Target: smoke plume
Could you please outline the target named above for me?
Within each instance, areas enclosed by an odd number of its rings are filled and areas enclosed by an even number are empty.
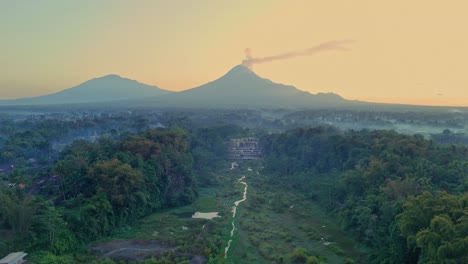
[[[326,42],[305,50],[299,51],[295,51],[281,54],[273,56],[262,57],[256,58],[252,56],[250,47],[244,50],[246,58],[242,62],[243,65],[250,68],[254,65],[252,64],[257,64],[279,60],[283,60],[288,59],[294,57],[310,55],[320,52],[330,50],[337,50],[346,51],[351,50],[343,45],[353,42],[350,40],[342,40],[340,41],[334,41]]]

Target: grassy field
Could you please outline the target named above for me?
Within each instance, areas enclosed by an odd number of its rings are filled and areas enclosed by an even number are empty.
[[[319,263],[365,263],[362,253],[355,247],[356,243],[340,230],[333,218],[326,214],[314,201],[306,198],[298,192],[270,184],[267,175],[261,175],[257,171],[259,165],[254,163],[247,163],[234,170],[221,171],[218,176],[219,186],[215,188],[204,188],[199,190],[199,197],[192,205],[162,211],[151,215],[141,220],[138,224],[123,229],[111,239],[151,239],[176,247],[178,252],[199,255],[210,256],[217,259],[216,264],[224,260],[224,250],[230,237],[232,215],[231,211],[234,201],[242,199],[243,185],[239,184],[238,179],[243,175],[247,176],[245,181],[248,185],[247,200],[239,205],[235,221],[236,229],[226,263],[292,263],[292,256],[295,249],[304,248],[306,256],[315,256]],[[194,219],[190,217],[195,211],[206,212],[219,212],[220,216],[212,220],[202,219]]]
[[[341,231],[334,220],[328,215],[313,201],[296,192],[281,187],[269,184],[267,176],[257,174],[255,169],[251,172],[246,172],[249,189],[248,199],[244,207],[239,210],[239,236],[236,251],[232,255],[233,263],[291,263],[291,253],[298,248],[304,248],[309,256],[316,256],[321,263],[364,263],[363,255],[354,247],[355,243]]]

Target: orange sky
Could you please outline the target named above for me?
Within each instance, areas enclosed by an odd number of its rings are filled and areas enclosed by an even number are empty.
[[[112,73],[171,90],[184,90],[216,79],[244,59],[243,49],[250,47],[253,55],[261,57],[309,48],[326,41],[350,39],[355,41],[347,45],[351,51],[326,51],[312,55],[254,65],[254,71],[261,76],[277,82],[293,85],[300,89],[312,92],[335,92],[348,99],[382,102],[436,105],[457,105],[468,106],[468,0],[413,0],[409,1],[341,0],[256,0],[144,1],[104,0],[61,1],[46,0],[42,1],[0,1],[0,99],[47,94],[70,87],[92,78]]]

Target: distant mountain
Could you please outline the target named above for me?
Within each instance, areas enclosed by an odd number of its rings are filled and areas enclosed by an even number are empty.
[[[144,84],[137,81],[124,78],[117,75],[108,75],[90,80],[79,85],[56,93],[35,97],[6,100],[0,100],[0,105],[51,105],[56,104],[89,103],[97,103],[121,100],[145,98],[159,96],[164,94],[173,93],[170,91],[164,90],[157,87]]]
[[[320,93],[315,95],[308,92],[302,91],[292,86],[275,83],[267,79],[261,78],[248,68],[242,65],[238,65],[233,68],[227,73],[219,79],[192,89],[166,95],[160,97],[150,98],[140,101],[140,104],[158,107],[187,107],[220,108],[226,107],[229,108],[236,108],[279,107],[296,108],[299,107],[323,107],[329,105],[335,106],[349,102],[336,94],[330,93]]]
[[[0,105],[48,105],[73,104],[100,105],[106,107],[146,107],[169,108],[291,108],[331,108],[352,106],[358,103],[346,100],[334,93],[323,93],[313,94],[298,89],[292,86],[275,83],[267,79],[260,77],[248,68],[242,65],[237,65],[219,79],[213,81],[195,88],[179,92],[173,92],[161,89],[155,86],[151,86],[115,75],[109,75],[87,81],[77,86],[52,94],[42,96],[9,100],[0,100]]]

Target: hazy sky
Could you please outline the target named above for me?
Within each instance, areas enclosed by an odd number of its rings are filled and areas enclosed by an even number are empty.
[[[305,50],[323,42],[341,40],[355,40],[347,45],[350,51],[332,50],[286,60],[254,65],[254,71],[261,76],[280,83],[290,84],[313,93],[322,92],[335,92],[346,98],[370,101],[435,105],[468,105],[468,0],[399,0],[387,1],[365,0],[162,0],[133,1],[121,0],[87,0],[73,1],[51,0],[24,1],[20,0],[0,1],[0,99],[47,94],[71,87],[92,78],[112,73],[171,90],[185,90],[216,79],[243,60],[245,48],[250,48],[253,56],[263,57],[298,50]]]

